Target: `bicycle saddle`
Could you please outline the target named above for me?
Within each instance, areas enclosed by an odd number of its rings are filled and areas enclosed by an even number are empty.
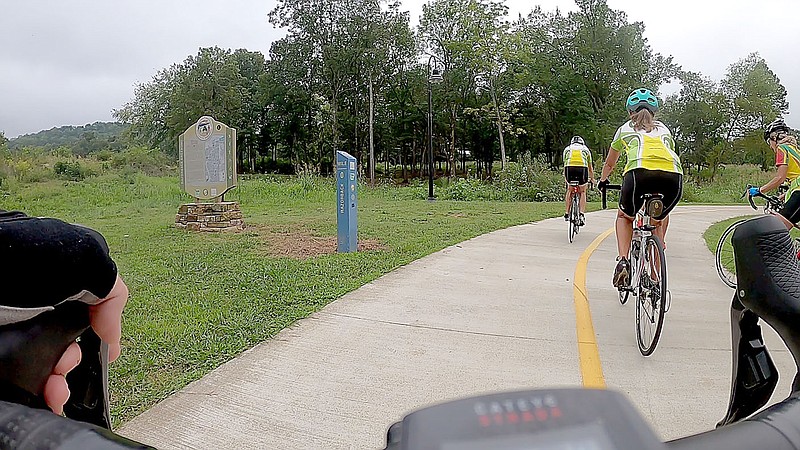
[[[743,419],[761,408],[770,398],[777,384],[778,373],[763,342],[760,327],[757,322],[760,317],[774,328],[791,352],[797,368],[800,351],[800,330],[796,325],[800,320],[800,267],[788,232],[780,220],[772,216],[763,216],[743,222],[734,232],[732,240],[737,278],[737,289],[731,305],[732,342],[736,347],[733,353],[733,378],[728,412],[718,426],[725,425]],[[793,394],[800,389],[797,371],[792,387]]]

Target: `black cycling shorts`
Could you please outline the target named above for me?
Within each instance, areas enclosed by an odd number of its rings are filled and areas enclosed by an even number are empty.
[[[588,183],[588,167],[574,166],[565,166],[565,177],[568,183],[571,182],[577,182],[581,185]]]
[[[784,207],[779,211],[780,216],[781,215],[791,222],[791,223],[796,225],[800,219],[800,190],[796,190],[791,193],[791,195],[785,203]]]
[[[643,194],[659,194],[663,195],[664,208],[661,214],[653,219],[662,220],[676,206],[682,194],[682,174],[656,170],[651,170],[639,168],[628,171],[624,176],[620,194],[619,208],[627,216],[634,217],[636,213],[644,204]]]

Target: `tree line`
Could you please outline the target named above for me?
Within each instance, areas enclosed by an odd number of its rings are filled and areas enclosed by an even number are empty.
[[[427,166],[429,95],[431,100],[433,154],[440,171],[451,176],[467,170],[467,161],[474,161],[481,175],[490,175],[495,160],[503,166],[527,152],[560,165],[561,151],[572,135],[581,134],[596,153],[604,153],[617,126],[627,118],[622,103],[631,90],[643,86],[655,89],[669,80],[680,80],[682,89],[664,100],[662,119],[671,127],[689,166],[704,167],[731,161],[764,163],[764,155],[753,140],[763,125],[788,110],[785,88],[758,53],[731,64],[724,79],[717,83],[699,73],[681,69],[670,57],[653,51],[644,36],[645,24],[629,21],[624,12],[610,8],[605,0],[576,0],[577,12],[546,11],[537,5],[528,15],[509,20],[507,7],[501,0],[434,0],[424,5],[418,26],[411,28],[409,15],[399,4],[380,0],[280,0],[268,16],[269,23],[288,31],[284,37],[272,43],[268,56],[243,49],[201,48],[197,54],[158,72],[150,81],[137,86],[132,100],[114,112],[115,118],[130,125],[128,138],[175,155],[178,135],[204,114],[237,128],[240,166],[246,171],[257,171],[269,161],[286,161],[296,168],[328,173],[337,150],[353,153],[366,173],[383,170],[405,179],[422,174]],[[432,70],[442,75],[441,83],[430,83]]]
[[[82,126],[63,126],[24,135],[8,140],[0,132],[0,147],[5,141],[9,150],[14,151],[27,147],[36,147],[51,151],[62,147],[76,156],[83,156],[104,150],[119,151],[124,149],[128,144],[120,138],[127,126],[120,123],[96,122]]]

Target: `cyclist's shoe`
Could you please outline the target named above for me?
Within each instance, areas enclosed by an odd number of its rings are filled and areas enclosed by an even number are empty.
[[[569,221],[569,213],[565,213],[563,216],[565,221]]]
[[[630,264],[627,258],[619,257],[615,270],[613,278],[613,285],[617,288],[626,287],[630,285]]]
[[[579,218],[579,224],[580,226],[584,226],[585,224],[585,217],[583,213],[580,213]]]

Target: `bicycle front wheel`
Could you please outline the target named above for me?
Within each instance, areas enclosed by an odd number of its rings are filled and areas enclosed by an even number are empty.
[[[794,238],[793,240],[793,244],[794,252],[798,260],[800,260],[800,238]]]
[[[645,241],[644,258],[640,263],[641,271],[636,275],[639,277],[637,302],[636,303],[636,321],[637,341],[640,352],[643,356],[648,356],[653,353],[657,345],[662,331],[666,306],[667,286],[667,272],[665,256],[661,242],[656,236],[648,236]]]
[[[737,284],[734,255],[731,240],[734,230],[747,219],[742,219],[731,224],[722,234],[716,248],[715,257],[715,264],[719,278],[729,287],[735,289]]]

